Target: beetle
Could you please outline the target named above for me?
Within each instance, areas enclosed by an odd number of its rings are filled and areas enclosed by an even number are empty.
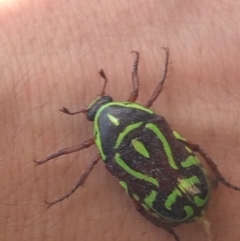
[[[106,168],[112,175],[118,179],[119,183],[125,190],[132,200],[138,212],[155,225],[164,229],[173,236],[176,241],[181,241],[173,228],[179,225],[195,221],[202,217],[211,196],[212,187],[214,182],[219,182],[232,189],[240,191],[240,187],[234,185],[227,181],[218,169],[217,165],[203,149],[197,144],[187,141],[171,128],[163,116],[157,114],[150,108],[162,91],[167,76],[169,60],[169,48],[163,48],[166,54],[165,65],[163,76],[150,97],[146,103],[142,105],[135,103],[138,97],[139,89],[138,64],[140,55],[139,52],[133,51],[136,57],[133,64],[132,79],[133,88],[126,102],[115,102],[111,96],[105,94],[105,90],[108,80],[103,70],[99,72],[105,82],[99,95],[88,107],[76,112],[70,112],[68,108],[62,107],[60,111],[69,115],[75,115],[80,113],[84,113],[89,121],[94,122],[94,136],[75,146],[63,149],[41,160],[34,162],[38,165],[45,163],[54,158],[88,148],[95,144],[99,152],[91,162],[88,167],[80,177],[74,188],[64,196],[48,203],[49,207],[67,198],[73,193],[84,183],[98,161],[102,159],[105,164]],[[211,178],[195,153],[196,152],[201,156],[212,173]]]

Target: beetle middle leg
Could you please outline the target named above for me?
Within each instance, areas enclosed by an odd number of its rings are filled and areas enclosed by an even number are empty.
[[[65,148],[57,152],[50,155],[43,159],[38,161],[34,160],[34,162],[37,164],[35,165],[40,165],[49,161],[60,156],[83,150],[84,149],[88,148],[94,144],[95,143],[94,138],[90,138],[82,143],[82,144],[67,148]],[[79,179],[74,188],[71,190],[65,195],[60,198],[50,202],[46,201],[47,204],[49,204],[48,208],[53,205],[57,203],[62,201],[67,198],[72,194],[82,185],[83,185],[91,171],[92,171],[94,166],[97,164],[101,157],[100,154],[96,154],[98,155],[92,160],[90,164],[87,168],[82,174]]]
[[[98,153],[96,157],[92,160],[90,164],[86,169],[81,175],[79,179],[74,188],[71,190],[66,194],[60,198],[57,199],[52,201],[46,201],[46,202],[48,205],[49,203],[48,208],[57,203],[62,201],[72,195],[79,187],[83,185],[86,180],[88,176],[91,172],[96,164],[97,164],[101,157],[99,153]]]
[[[235,185],[231,183],[222,175],[214,161],[211,158],[199,145],[191,142],[186,142],[188,141],[180,140],[184,143],[193,151],[196,152],[198,152],[206,162],[217,179],[218,180],[223,184],[228,187],[237,191],[240,191],[240,187]]]

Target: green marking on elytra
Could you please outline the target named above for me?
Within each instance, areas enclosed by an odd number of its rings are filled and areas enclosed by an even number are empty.
[[[114,116],[110,114],[107,114],[108,119],[116,126],[119,126],[120,124],[119,119]]]
[[[123,187],[127,194],[130,193],[128,191],[128,187],[126,182],[124,181],[119,181],[119,184]]]
[[[107,103],[100,107],[100,108],[97,113],[99,115],[98,113],[102,112],[105,108],[112,106],[119,106],[123,107],[136,109],[144,111],[150,114],[154,114],[154,110],[153,112],[152,110],[135,103],[129,102],[110,102],[108,103]]]
[[[118,103],[120,102],[117,103],[115,102],[117,105],[129,108],[133,108],[141,110],[149,113],[150,114],[154,114],[154,111],[151,110],[138,104],[130,102],[122,102]],[[113,101],[112,103],[114,103]]]
[[[150,209],[154,212],[154,216],[159,217],[157,218],[161,217],[165,218],[164,216],[155,209],[153,208],[154,202],[156,199],[158,193],[154,190],[152,190],[149,196],[144,199],[144,203],[146,204],[141,204],[144,208],[145,210],[149,211]],[[178,196],[182,196],[182,195],[179,189],[176,188],[168,197],[168,198],[164,204],[166,208],[167,209],[171,211],[172,209],[172,205],[175,203]],[[186,213],[186,216],[182,219],[177,221],[180,223],[188,219],[193,216],[194,212],[193,208],[187,205],[183,208]],[[168,218],[169,221],[176,221],[178,220]],[[153,216],[153,213],[152,214]]]
[[[151,215],[157,218],[160,218],[158,217],[162,216],[157,210],[153,208],[153,204],[157,197],[158,193],[157,191],[153,190],[152,190],[150,194],[144,199],[144,203],[142,204],[141,204],[144,208],[145,210],[150,211],[151,209]]]
[[[140,205],[146,210],[149,211],[150,209],[147,205],[143,203],[143,204]]]
[[[184,219],[187,219],[191,217],[192,215],[193,217],[194,212],[192,207],[188,206],[184,206],[184,209],[186,213],[186,218]]]
[[[198,156],[193,155],[195,156],[193,156],[196,162],[201,165],[201,164],[198,158],[196,157]]]
[[[153,131],[158,137],[162,143],[163,145],[163,147],[168,158],[168,161],[171,167],[176,170],[177,168],[178,170],[178,168],[173,158],[172,152],[168,142],[165,137],[161,132],[158,127],[158,126],[155,125],[151,123],[150,123],[146,125],[146,127]]]
[[[162,216],[156,213],[151,213],[152,216],[159,219],[159,216]]]
[[[203,206],[207,201],[208,200],[208,196],[207,194],[206,198],[203,199],[197,196],[194,196],[194,203],[199,207]]]
[[[95,143],[98,148],[101,155],[102,160],[104,161],[106,160],[106,156],[104,152],[103,151],[102,145],[99,128],[99,122],[98,124],[99,118],[99,117],[104,109],[105,109],[111,106],[120,106],[128,108],[138,109],[146,112],[150,114],[154,114],[154,112],[153,111],[149,109],[134,103],[128,102],[109,102],[111,103],[107,103],[101,106],[97,112],[94,121],[94,127],[95,133],[99,133],[95,138]],[[96,99],[89,105],[89,107],[88,108],[92,106],[100,97]]]
[[[181,166],[184,168],[187,168],[194,165],[198,165],[199,163],[198,159],[193,156],[187,156],[189,157],[185,160],[181,162]]]
[[[138,195],[137,194],[133,194],[133,198],[137,201],[141,200],[140,199]]]
[[[115,154],[115,159],[116,163],[128,173],[138,179],[151,183],[157,187],[159,187],[159,183],[158,183],[157,179],[148,176],[136,171],[132,169],[120,158],[120,154],[118,153]]]
[[[192,153],[192,150],[187,146],[185,146],[185,149],[190,153]]]
[[[139,127],[144,122],[140,122],[132,124],[131,124],[126,127],[119,135],[117,139],[116,144],[114,148],[118,148],[122,142],[122,141],[127,134],[133,130]]]
[[[176,139],[185,141],[186,139],[181,136],[178,132],[174,131],[172,132],[174,136]]]
[[[89,104],[87,109],[89,109],[102,97],[99,96],[96,98]]]
[[[178,179],[179,182],[178,187],[183,193],[191,194],[192,195],[199,194],[199,189],[194,185],[199,183],[200,183],[200,182],[197,176],[192,176],[192,177],[184,179]]]
[[[147,158],[151,157],[150,156],[150,155],[148,151],[142,142],[138,141],[137,139],[133,139],[131,142],[136,151],[143,156]]]
[[[197,176],[193,176],[187,179],[180,179],[179,182],[178,188],[184,193],[189,194],[193,196],[194,203],[199,207],[203,206],[207,201],[209,197],[209,195],[208,195],[204,198],[200,198],[200,197],[196,195],[201,193],[201,191],[194,185],[200,183],[200,181]]]
[[[171,194],[169,194],[164,204],[166,208],[166,209],[171,210],[172,210],[172,206],[176,201],[178,196],[182,196],[181,191],[180,193],[179,188],[178,190],[177,188],[173,190]]]
[[[153,207],[153,203],[156,199],[158,192],[154,190],[152,190],[149,196],[147,196],[144,200],[144,201],[148,206],[148,207],[152,208]]]
[[[172,132],[175,138],[182,141],[186,141],[186,139],[181,136],[178,132],[174,131]],[[185,149],[190,153],[192,153],[192,150],[187,146],[185,146]]]
[[[101,141],[99,130],[98,126],[97,129],[94,123],[95,128],[94,129],[94,133],[95,143],[97,146],[99,150],[101,157],[103,161],[106,160],[106,156],[103,151]]]

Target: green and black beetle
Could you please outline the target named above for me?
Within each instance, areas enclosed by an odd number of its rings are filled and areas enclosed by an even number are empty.
[[[196,144],[188,142],[172,129],[162,116],[149,109],[162,91],[167,74],[169,55],[169,50],[164,48],[166,55],[165,68],[163,76],[149,100],[143,105],[136,104],[139,90],[138,65],[139,59],[139,53],[135,51],[136,57],[133,67],[132,77],[133,89],[127,101],[128,102],[114,102],[111,96],[105,95],[105,88],[107,84],[107,79],[105,73],[101,69],[100,74],[104,81],[104,85],[100,94],[90,105],[88,108],[75,112],[70,112],[67,108],[63,107],[61,111],[66,114],[73,115],[80,113],[85,113],[88,120],[94,122],[94,136],[81,144],[70,148],[66,148],[39,161],[34,161],[39,165],[59,156],[82,150],[91,146],[95,143],[99,152],[82,175],[76,185],[71,191],[61,198],[49,203],[49,206],[61,201],[68,197],[80,186],[84,183],[88,175],[101,158],[104,162],[108,171],[119,180],[120,185],[122,186],[133,201],[136,208],[143,216],[158,227],[162,227],[174,237],[176,241],[181,240],[172,228],[181,224],[198,220],[203,215],[211,195],[211,188],[212,178],[208,177],[204,168],[194,152],[198,152],[204,160],[213,174],[215,179],[230,188],[240,191],[240,188],[230,183],[222,176],[213,160]]]

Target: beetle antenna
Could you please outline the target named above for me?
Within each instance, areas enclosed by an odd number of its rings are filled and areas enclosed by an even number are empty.
[[[99,72],[100,76],[104,79],[104,84],[102,90],[100,94],[101,97],[104,96],[105,92],[105,89],[108,82],[108,80],[106,76],[104,71],[103,70],[102,68]]]

